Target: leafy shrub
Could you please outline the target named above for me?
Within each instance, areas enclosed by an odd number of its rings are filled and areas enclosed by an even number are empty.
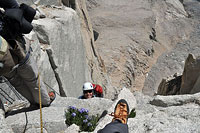
[[[99,115],[93,116],[95,115],[90,116],[88,115],[89,111],[88,110],[83,108],[79,109],[75,107],[71,106],[70,107],[69,105],[67,113],[66,111],[65,113],[66,119],[65,123],[70,126],[70,125],[75,124],[79,126],[81,131],[87,131],[92,132],[96,128],[99,117]]]
[[[136,116],[136,112],[134,107],[129,114],[128,118],[134,118]]]

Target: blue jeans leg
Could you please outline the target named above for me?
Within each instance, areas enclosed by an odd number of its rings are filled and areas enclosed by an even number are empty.
[[[128,125],[126,124],[124,124],[118,121],[113,121],[115,122],[112,122],[108,124],[102,129],[97,132],[99,133],[128,133]]]

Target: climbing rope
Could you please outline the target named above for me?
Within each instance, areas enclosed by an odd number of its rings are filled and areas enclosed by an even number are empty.
[[[42,108],[41,95],[40,83],[40,79],[39,75],[40,76],[38,71],[38,80],[39,94],[39,98],[40,112],[40,123],[41,129],[41,133],[43,133],[43,128],[42,115]]]

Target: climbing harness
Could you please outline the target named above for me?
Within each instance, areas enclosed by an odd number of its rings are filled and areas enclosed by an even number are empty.
[[[11,71],[8,73],[12,73],[14,71],[20,66],[24,65],[26,62],[27,64],[27,62],[29,59],[32,49],[31,46],[26,54],[25,58],[13,67]]]

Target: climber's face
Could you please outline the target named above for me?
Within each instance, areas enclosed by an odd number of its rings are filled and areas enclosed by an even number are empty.
[[[93,96],[93,91],[92,90],[88,90],[83,92],[84,93],[84,97],[87,99],[94,97]]]

